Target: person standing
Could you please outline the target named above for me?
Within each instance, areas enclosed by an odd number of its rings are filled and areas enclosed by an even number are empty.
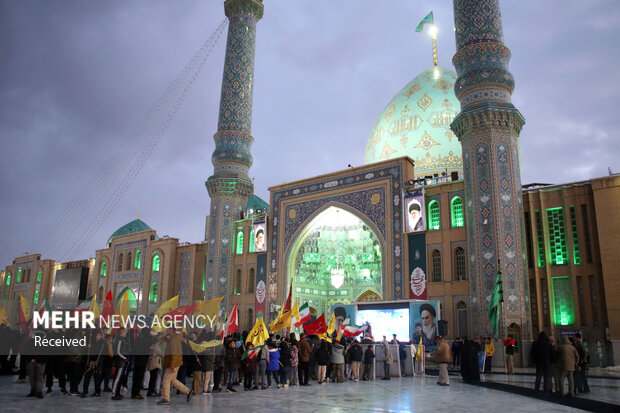
[[[270,355],[268,347],[265,344],[258,353],[256,357],[255,377],[254,381],[254,385],[253,389],[258,389],[258,383],[260,377],[261,389],[264,390],[267,388],[266,368],[270,361]]]
[[[577,351],[566,336],[560,337],[560,339],[557,349],[557,367],[559,375],[559,395],[564,396],[564,385],[565,379],[568,379],[568,391],[567,396],[570,397],[574,396],[574,386],[573,373],[579,361],[579,356]]]
[[[269,362],[267,366],[267,387],[271,388],[272,376],[278,388],[280,387],[279,377],[280,361],[279,362],[280,356],[279,349],[275,347],[275,343],[271,341],[268,342],[269,354]]]
[[[171,336],[168,341],[164,358],[164,364],[163,366],[165,370],[162,386],[162,399],[156,403],[159,405],[169,405],[171,400],[170,397],[171,384],[176,389],[187,396],[187,402],[189,402],[193,394],[193,391],[189,389],[177,379],[177,374],[180,368],[183,364],[183,348],[182,344],[184,339],[181,335],[182,334],[171,329]]]
[[[582,342],[581,338],[582,338],[581,334],[577,333],[574,336],[574,344],[573,344],[576,349],[579,356],[579,361],[576,369],[574,373],[575,392],[581,394],[586,394],[590,393],[590,390],[587,378],[587,373],[589,357],[587,352]]]
[[[310,371],[310,359],[312,351],[314,347],[307,339],[305,333],[300,336],[301,339],[298,344],[299,361],[300,367],[298,373],[299,378],[299,382],[301,386],[310,386],[310,383],[308,382]]]
[[[290,347],[286,339],[282,339],[279,346],[280,354],[280,382],[282,388],[288,388],[289,384],[289,379],[291,367],[291,356]]]
[[[375,356],[372,345],[369,345],[364,354],[364,369],[362,379],[364,381],[369,381],[371,377],[374,364],[374,360]]]
[[[30,380],[30,393],[26,396],[31,397],[43,398],[42,390],[43,386],[43,377],[45,370],[46,356],[40,355],[36,355],[34,337],[25,344],[24,352],[25,354],[20,355],[26,365],[26,369]],[[36,331],[35,336],[44,337],[44,333]]]
[[[88,349],[86,363],[86,370],[84,374],[84,379],[82,395],[83,397],[87,397],[91,378],[94,375],[95,388],[94,393],[90,396],[99,397],[101,393],[101,389],[103,366],[103,359],[104,357],[103,352],[105,343],[102,332],[96,331],[93,338],[91,332],[91,340],[88,346]]]
[[[445,386],[449,386],[449,381],[448,366],[452,360],[451,355],[450,347],[445,339],[438,335],[435,339],[438,347],[437,350],[430,354],[435,358],[439,367],[439,379],[437,383],[439,385]]]
[[[157,386],[158,379],[163,369],[162,359],[165,353],[166,344],[165,337],[157,337],[157,341],[150,345],[150,354],[147,363],[147,368],[150,374],[147,397],[155,397],[160,396],[159,389]]]
[[[504,345],[506,350],[506,374],[510,374],[510,375],[514,374],[514,363],[513,359],[515,351],[515,341],[512,335],[509,334],[504,341]]]
[[[360,378],[360,365],[362,361],[363,357],[363,352],[359,343],[356,338],[348,348],[347,352],[351,360],[351,365],[352,377],[353,381],[358,382]]]
[[[530,357],[536,368],[535,391],[538,392],[540,388],[541,379],[544,378],[544,383],[543,387],[545,395],[550,395],[552,387],[551,380],[552,373],[551,369],[552,353],[552,345],[549,341],[548,337],[544,331],[541,331],[537,340],[533,342],[530,352]]]
[[[495,353],[495,348],[493,343],[490,337],[486,337],[485,342],[485,349],[486,357],[484,367],[484,373],[491,373],[492,371],[492,359]]]
[[[316,354],[316,359],[318,366],[318,384],[326,384],[326,375],[327,365],[331,359],[331,352],[332,348],[325,340],[321,339],[319,348]]]
[[[228,373],[228,382],[226,390],[228,393],[237,391],[233,388],[237,375],[237,371],[240,366],[240,360],[241,356],[234,340],[230,339],[227,343],[225,358],[225,363],[226,369]]]
[[[386,338],[386,336],[383,336],[382,347],[383,345],[384,357],[384,376],[381,380],[390,380],[390,365],[393,361],[393,357],[391,351],[389,343]]]
[[[129,345],[126,339],[127,330],[123,328],[119,330],[119,332],[113,345],[114,353],[113,362],[115,369],[115,374],[112,389],[112,400],[122,400],[123,396],[120,392],[122,376],[128,361],[129,349]]]
[[[252,390],[252,381],[254,374],[255,369],[256,371],[256,361],[257,363],[256,357],[250,357],[246,356],[245,358],[240,361],[242,371],[244,372],[244,391]],[[246,345],[247,352],[254,348],[253,344],[249,341]]]
[[[299,363],[299,356],[298,343],[295,337],[295,334],[292,334],[290,342],[291,365],[290,380],[290,386],[297,386],[299,383],[299,375],[298,371]]]
[[[344,381],[344,373],[345,353],[345,349],[343,345],[338,341],[334,340],[332,347],[332,351],[331,362],[333,366],[333,371],[332,382],[343,383]]]
[[[139,336],[135,341],[136,348],[132,352],[134,355],[134,366],[132,378],[131,398],[137,400],[141,400],[145,398],[140,393],[142,389],[142,384],[150,353],[150,345],[152,340],[153,340],[150,334],[150,328],[147,327],[141,331]]]
[[[462,377],[465,382],[473,382],[480,381],[478,354],[481,349],[481,347],[476,336],[471,340],[465,340],[461,347],[461,363],[460,370]]]

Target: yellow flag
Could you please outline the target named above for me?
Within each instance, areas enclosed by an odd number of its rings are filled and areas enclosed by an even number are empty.
[[[295,318],[295,322],[299,322],[300,318],[299,309],[299,300],[297,297],[293,306],[292,305],[291,313],[291,317],[293,317]]]
[[[422,360],[422,337],[420,337],[420,340],[417,351],[416,352],[416,361],[419,362]]]
[[[221,344],[221,340],[213,340],[207,341],[200,343],[196,343],[190,340],[188,340],[188,342],[193,351],[197,353],[201,353],[207,349],[207,348],[211,348],[215,347],[220,344]]]
[[[27,300],[20,293],[20,301],[21,309],[24,319],[26,322],[30,320],[31,314],[30,305],[29,305]]]
[[[341,325],[339,329],[338,330],[336,339],[339,343],[340,342],[342,335],[342,331],[343,333],[345,325]]]
[[[287,311],[287,312],[280,316],[270,323],[269,328],[272,332],[274,332],[287,328],[289,328],[291,321],[291,311]]]
[[[123,295],[120,301],[116,311],[116,314],[120,316],[121,320],[121,324],[125,329],[126,325],[126,320],[129,316],[129,311],[128,292],[130,291],[126,291]]]
[[[7,316],[7,313],[6,306],[3,306],[0,310],[0,324],[3,324],[10,327],[11,325]]]
[[[250,332],[247,337],[246,342],[250,342],[256,347],[263,345],[269,337],[269,333],[262,317],[257,319],[254,326]]]
[[[335,314],[336,313],[332,312],[327,330],[327,334],[330,335],[335,331]]]
[[[197,306],[194,312],[194,316],[203,315],[209,319],[213,319],[217,320],[218,310],[219,312],[220,303],[224,296],[216,298],[210,300],[202,301],[197,301]]]
[[[178,295],[163,303],[158,309],[155,314],[154,317],[153,327],[152,330],[157,333],[161,332],[165,330],[164,325],[165,323],[162,322],[162,317],[166,314],[178,308],[178,300],[179,296]]]
[[[318,335],[319,339],[325,340],[326,341],[330,343],[332,343],[332,339],[329,337],[328,333],[320,333],[322,334]]]
[[[94,319],[97,320],[99,319],[100,315],[99,310],[99,306],[97,303],[97,299],[96,294],[95,294],[90,304],[89,311],[93,313],[94,315]]]

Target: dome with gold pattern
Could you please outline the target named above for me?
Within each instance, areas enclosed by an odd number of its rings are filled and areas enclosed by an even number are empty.
[[[409,82],[388,104],[378,118],[368,139],[365,154],[365,163],[372,163],[408,155],[415,163],[414,169],[416,177],[456,171],[462,176],[463,170],[461,144],[450,128],[451,123],[460,110],[460,104],[454,94],[453,87],[457,77],[456,73],[438,66],[434,66],[426,70]]]

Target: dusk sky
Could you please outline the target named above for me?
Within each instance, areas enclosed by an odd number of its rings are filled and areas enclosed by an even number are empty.
[[[120,201],[111,202],[117,189],[132,180],[124,178],[151,138],[143,131],[158,127],[145,116],[224,19],[223,0],[0,0],[0,133],[2,157],[0,164],[0,270],[28,250],[56,260],[92,258],[115,230],[138,216],[161,235],[168,235],[184,242],[202,242],[209,198],[204,182],[212,173],[213,135],[216,131],[226,35],[225,30],[167,129]],[[439,65],[454,70],[451,60],[455,52],[452,1],[266,0],[264,18],[258,23],[254,91],[252,165],[250,176],[255,178],[255,194],[269,201],[268,187],[364,164],[365,143],[380,112],[403,86],[433,63],[429,34],[414,32],[416,25],[432,8],[438,28]],[[522,182],[565,183],[608,175],[608,168],[620,173],[620,80],[620,2],[616,0],[568,0],[530,1],[502,0],[501,5],[505,42],[512,52],[510,68],[517,82],[512,101],[527,120],[521,134],[523,154]],[[145,138],[143,145],[128,144],[131,138]]]

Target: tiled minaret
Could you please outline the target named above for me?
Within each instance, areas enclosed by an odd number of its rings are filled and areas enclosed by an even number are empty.
[[[498,272],[498,259],[503,273],[504,309],[498,334],[506,335],[508,326],[514,323],[521,329],[514,329],[523,339],[529,339],[530,331],[529,300],[525,250],[519,155],[519,134],[525,121],[522,115],[511,103],[511,95],[514,88],[514,78],[507,68],[511,53],[504,43],[499,0],[453,0],[457,51],[452,59],[458,75],[454,89],[461,104],[461,112],[450,125],[462,144],[465,181],[466,219],[468,242],[468,270],[471,298],[471,336],[493,334],[487,316],[488,306]]]
[[[252,164],[251,145],[254,139],[251,135],[252,107],[256,25],[263,15],[264,6],[262,0],[226,0],[224,4],[225,13],[229,20],[229,25],[221,93],[218,129],[214,136],[216,147],[212,156],[214,174],[205,182],[211,199],[210,216],[207,222],[206,235],[208,250],[205,292],[206,299],[224,295],[224,305],[228,294],[229,278],[233,247],[233,227],[235,220],[240,219],[254,188],[248,172]]]

